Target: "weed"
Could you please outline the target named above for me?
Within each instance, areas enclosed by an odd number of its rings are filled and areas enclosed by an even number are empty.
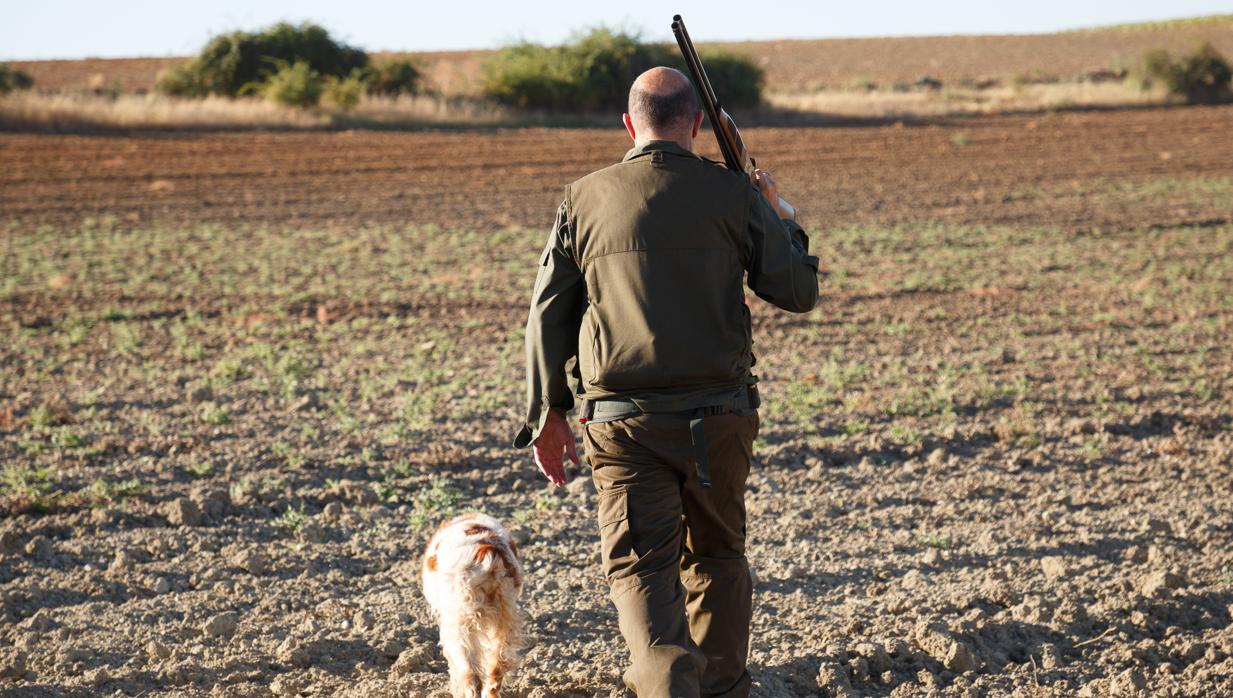
[[[551,511],[559,509],[562,503],[560,498],[546,493],[542,493],[536,497],[534,508],[538,511]]]
[[[89,335],[95,325],[95,321],[91,318],[81,316],[77,316],[66,320],[63,326],[66,340],[69,346],[74,346],[83,342]]]
[[[917,541],[920,545],[941,550],[949,550],[952,546],[952,539],[950,535],[946,534],[927,532],[922,532],[917,535]]]
[[[1036,432],[1031,432],[1018,436],[1015,440],[1015,446],[1021,448],[1034,448],[1040,446],[1043,442],[1042,436]]]
[[[222,426],[230,423],[230,415],[228,409],[213,402],[203,404],[199,412],[199,418],[205,423],[217,426]]]
[[[218,378],[230,382],[235,382],[245,379],[250,376],[250,371],[238,360],[232,357],[228,357],[219,360],[212,370],[212,374]]]
[[[964,146],[969,144],[970,140],[968,136],[965,132],[960,131],[953,134],[950,139],[952,143],[957,146]]]
[[[457,506],[462,498],[462,493],[450,480],[442,478],[433,481],[432,485],[416,493],[412,501],[412,511],[408,519],[409,526],[414,530],[420,530],[433,521],[443,519],[453,515],[457,512]]]
[[[51,489],[53,471],[47,467],[28,466],[24,467],[14,466],[7,466],[0,475],[0,484],[5,494],[31,499],[40,499],[49,493]]]
[[[304,506],[302,503],[298,510],[288,506],[285,512],[278,517],[273,522],[274,526],[290,533],[293,533],[310,518],[304,513]]]
[[[1100,443],[1092,438],[1084,442],[1081,451],[1081,456],[1084,462],[1088,464],[1092,464],[1100,461],[1104,456],[1104,452]]]
[[[52,445],[61,450],[76,450],[85,448],[86,444],[84,440],[78,435],[66,427],[63,427],[52,433],[51,438]]]
[[[289,468],[298,469],[303,468],[306,462],[306,458],[303,454],[296,451],[288,444],[281,441],[272,444],[271,449],[274,455],[285,463]]]
[[[922,440],[922,434],[918,431],[906,425],[900,424],[894,424],[890,429],[890,434],[892,438],[899,443],[904,444],[911,444]]]
[[[31,410],[28,416],[31,426],[41,429],[49,428],[57,424],[56,420],[50,409],[44,405],[40,405]]]
[[[214,472],[214,465],[207,461],[195,461],[188,464],[183,467],[184,471],[193,477],[198,478],[203,478],[208,477]]]
[[[869,423],[865,420],[848,420],[843,427],[843,434],[850,436],[864,434],[869,431]]]
[[[258,484],[255,478],[249,475],[246,475],[238,480],[231,483],[229,488],[229,492],[232,499],[237,501],[242,500],[258,491]]]
[[[108,482],[101,479],[95,480],[92,484],[77,493],[88,501],[97,502],[111,502],[137,496],[144,490],[144,486],[139,479],[134,477],[130,479],[116,482]]]

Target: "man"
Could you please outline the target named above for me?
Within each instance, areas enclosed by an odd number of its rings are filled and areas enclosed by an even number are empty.
[[[690,81],[678,71],[659,67],[642,74],[632,86],[624,124],[635,144],[622,161],[570,184],[541,259],[526,331],[529,414],[514,446],[533,444],[535,460],[546,477],[558,487],[566,482],[562,451],[577,465],[573,433],[565,418],[577,395],[586,401],[580,415],[597,498],[603,567],[631,658],[624,682],[642,698],[744,697],[751,687],[746,667],[753,587],[745,554],[745,487],[758,420],[749,312],[744,303],[743,276],[756,295],[790,312],[809,312],[817,300],[817,259],[807,254],[807,236],[793,221],[781,219],[775,182],[767,172],[756,171],[754,180],[691,153],[703,117]]]

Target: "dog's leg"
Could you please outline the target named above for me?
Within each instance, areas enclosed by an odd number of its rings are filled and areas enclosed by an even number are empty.
[[[482,698],[499,698],[502,685],[507,673],[513,668],[513,664],[509,660],[507,648],[504,637],[494,637],[490,635],[485,638],[484,649],[484,669]]]
[[[521,652],[525,646],[526,642],[522,616],[515,600],[516,590],[509,589],[503,594],[501,611],[496,617],[491,619],[484,635],[484,682],[482,698],[498,698],[505,678],[519,664]]]
[[[441,636],[442,651],[448,663],[450,679],[449,683],[451,695],[455,698],[479,698],[482,677],[476,674],[474,656],[477,649],[472,639],[464,638],[457,628],[447,628],[443,626]]]

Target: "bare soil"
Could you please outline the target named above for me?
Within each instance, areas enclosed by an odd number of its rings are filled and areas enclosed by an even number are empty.
[[[529,571],[524,600],[535,642],[508,696],[617,696],[624,651],[598,569],[592,502],[585,470],[564,490],[547,489],[526,453],[508,448],[521,413],[521,331],[537,253],[564,183],[623,154],[623,136],[616,130],[466,133],[150,134],[75,136],[0,134],[0,464],[0,695],[443,695],[445,666],[417,577],[417,557],[435,521],[458,509],[483,508],[512,527]],[[1233,107],[980,118],[920,125],[751,130],[746,139],[798,207],[829,272],[820,308],[804,316],[783,315],[751,297],[765,406],[749,494],[751,558],[757,579],[751,670],[757,696],[1228,695],[1233,692],[1233,408],[1233,147],[1227,137]]]

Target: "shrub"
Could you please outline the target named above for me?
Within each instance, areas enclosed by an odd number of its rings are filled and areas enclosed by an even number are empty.
[[[505,48],[483,65],[483,88],[486,95],[502,104],[519,108],[563,109],[573,104],[575,85],[564,69],[564,49],[560,47],[551,48],[528,43],[524,43]]]
[[[30,89],[33,85],[33,79],[26,73],[20,70],[13,68],[5,63],[0,63],[0,95],[9,93],[14,90]]]
[[[764,72],[749,58],[718,49],[708,49],[698,51],[706,73],[724,107],[754,107],[760,103],[765,81]],[[684,61],[676,54],[673,62],[668,64],[684,71]]]
[[[1233,72],[1227,60],[1209,43],[1203,43],[1193,52],[1175,60],[1163,49],[1150,50],[1144,57],[1141,84],[1148,88],[1157,81],[1164,84],[1170,93],[1184,97],[1190,103],[1213,103],[1229,99],[1233,94],[1230,88]]]
[[[326,98],[337,107],[344,111],[349,111],[357,106],[360,99],[367,87],[364,72],[360,70],[354,70],[350,76],[342,79],[331,79],[326,82],[324,90]]]
[[[500,103],[515,107],[579,112],[624,109],[630,84],[641,72],[660,64],[684,70],[684,63],[675,45],[643,43],[636,36],[603,28],[598,28],[566,45],[550,47],[525,42],[504,48],[483,65],[484,94]],[[700,52],[710,79],[724,106],[754,106],[760,101],[764,78],[762,71],[749,58],[714,49]]]
[[[209,94],[236,96],[264,83],[268,75],[271,62],[293,64],[301,62],[320,75],[346,78],[353,70],[367,68],[369,59],[365,51],[334,41],[323,27],[309,23],[297,25],[279,23],[259,32],[236,31],[212,38],[196,58],[169,71],[158,82],[157,89],[173,96],[199,97]]]
[[[203,74],[195,62],[190,61],[174,65],[162,71],[156,81],[155,90],[170,96],[192,98],[203,98],[210,92],[205,82]]]
[[[401,94],[417,95],[421,90],[420,81],[422,76],[418,67],[409,60],[399,59],[381,63],[367,69],[364,76],[367,90],[370,94],[386,96],[397,96]]]
[[[269,75],[260,89],[263,96],[270,100],[284,105],[303,108],[314,107],[319,103],[324,86],[321,74],[312,68],[307,61],[300,60],[290,64],[284,61],[279,61],[277,71]]]

